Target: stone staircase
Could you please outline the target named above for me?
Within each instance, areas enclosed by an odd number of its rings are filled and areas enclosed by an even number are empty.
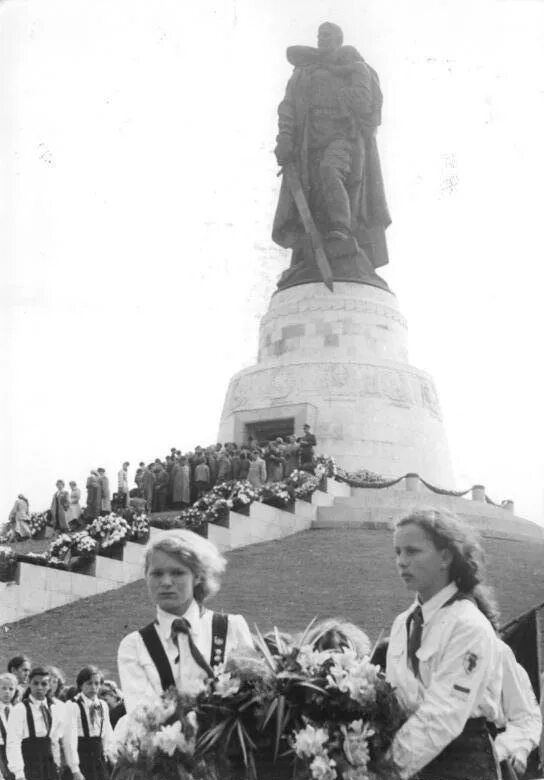
[[[486,537],[508,540],[544,541],[544,528],[514,515],[511,506],[505,509],[485,502],[485,492],[481,486],[474,486],[470,499],[433,493],[416,478],[407,478],[391,488],[352,488],[345,483],[326,479],[326,491],[315,491],[311,503],[296,500],[293,511],[282,510],[257,502],[250,505],[248,516],[231,511],[224,526],[208,524],[207,537],[223,552],[267,541],[276,540],[308,529],[391,529],[397,519],[416,508],[446,508],[463,517]],[[118,588],[143,578],[142,558],[143,548],[141,544],[127,542],[121,551],[119,559],[97,556],[84,573],[61,570],[19,562],[16,581],[6,583],[0,582],[0,626],[91,596]],[[165,532],[152,527],[151,536]]]
[[[485,501],[485,489],[481,486],[474,486],[469,498],[438,494],[426,488],[415,475],[389,488],[357,488],[332,480],[327,480],[327,492],[315,498],[318,509],[312,528],[344,528],[357,527],[373,529],[382,528],[392,528],[400,518],[417,508],[447,509],[461,517],[485,536],[544,540],[544,530],[541,526],[513,514],[513,505],[510,501],[506,507],[500,507]]]
[[[97,554],[84,572],[66,571],[25,562],[20,562],[17,567],[16,579],[11,582],[0,582],[0,626],[82,599],[121,587],[143,577],[143,545],[128,541],[121,549],[117,559]],[[293,511],[282,510],[257,502],[249,506],[249,516],[230,511],[224,527],[212,524],[207,525],[207,537],[223,552],[253,544],[282,538],[310,528],[315,518],[317,506],[303,501],[296,501]],[[167,532],[152,527],[150,533],[151,537]]]

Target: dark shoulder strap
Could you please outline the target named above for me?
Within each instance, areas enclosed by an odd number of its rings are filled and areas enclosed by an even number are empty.
[[[212,667],[224,662],[226,647],[226,642],[228,626],[228,614],[214,612],[212,616],[212,637],[210,663]]]
[[[26,709],[26,714],[28,730],[30,739],[35,739],[36,735],[35,730],[33,715],[32,714],[30,702],[28,700],[24,700],[24,705]]]
[[[79,708],[82,728],[84,738],[88,739],[90,735],[89,725],[88,722],[85,710],[83,703],[80,699],[77,699],[76,702]]]
[[[170,662],[155,628],[155,624],[151,623],[138,631],[148,652],[156,667],[160,677],[162,687],[164,691],[173,686],[175,687],[175,683]]]

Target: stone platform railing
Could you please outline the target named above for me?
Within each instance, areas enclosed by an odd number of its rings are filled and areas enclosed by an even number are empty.
[[[409,512],[419,508],[446,509],[460,516],[484,535],[501,536],[510,539],[525,539],[532,538],[541,542],[544,538],[544,527],[515,515],[513,501],[506,501],[500,506],[490,502],[482,485],[476,485],[463,494],[450,491],[438,491],[427,488],[418,475],[410,474],[396,481],[394,485],[380,489],[369,487],[357,487],[328,478],[326,492],[315,499],[319,506],[318,515],[312,527],[317,528],[340,527],[392,528],[394,523]]]

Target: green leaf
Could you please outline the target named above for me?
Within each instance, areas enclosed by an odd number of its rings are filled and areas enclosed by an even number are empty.
[[[374,644],[370,652],[370,657],[372,657],[384,635],[385,631],[383,628],[382,628],[377,639]]]
[[[271,669],[275,674],[276,670],[276,663],[273,656],[270,651],[257,625],[255,623],[256,638],[255,642]]]
[[[328,691],[314,684],[309,681],[305,681],[297,682],[297,685],[317,691],[325,696],[329,696],[330,695]]]
[[[278,650],[280,654],[284,654],[286,651],[286,649],[282,639],[281,640],[280,634],[276,626],[274,626],[274,633]]]
[[[275,697],[271,703],[269,708],[264,718],[261,730],[263,732],[275,711],[278,705],[278,697]]]
[[[298,645],[298,649],[299,649],[303,646],[304,646],[306,638],[310,630],[317,620],[317,616],[313,616],[315,617],[312,619],[304,630],[304,631]]]
[[[239,712],[243,712],[247,709],[252,705],[260,701],[260,697],[257,695],[255,695],[245,703],[243,705],[239,706],[238,710]]]
[[[244,764],[247,768],[248,762],[247,753],[244,736],[244,731],[241,722],[237,719],[236,724],[238,733],[238,737],[241,748],[242,749]]]
[[[285,697],[282,695],[278,697],[278,705],[276,711],[276,732],[275,736],[274,759],[275,762],[278,756],[280,743],[283,731],[285,715],[285,703],[286,705]]]
[[[219,739],[228,726],[228,721],[224,721],[218,724],[214,727],[206,732],[198,741],[197,748],[200,752],[204,753],[211,749],[213,746]]]

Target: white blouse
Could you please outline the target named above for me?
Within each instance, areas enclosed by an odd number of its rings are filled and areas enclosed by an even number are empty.
[[[408,661],[406,621],[416,604],[397,617],[393,625],[387,654],[386,677],[395,689],[400,701],[412,714],[394,737],[392,755],[404,778],[409,778],[440,754],[447,745],[460,735],[468,719],[482,716],[493,723],[498,719],[502,681],[502,669],[499,642],[489,621],[470,600],[460,599],[446,605],[459,589],[451,582],[431,599],[421,605],[424,621],[421,645],[416,654],[419,660],[419,677],[415,676]]]
[[[91,700],[82,693],[76,698],[82,702],[88,725],[90,737],[97,737],[101,736],[104,755],[108,756],[112,745],[113,734],[109,714],[109,708],[106,702],[98,698]],[[78,738],[85,736],[82,725],[80,708],[76,700],[66,702],[66,709],[63,738],[63,744],[67,765],[73,773],[79,771]],[[91,707],[99,706],[101,711],[93,721],[91,717]]]
[[[139,702],[158,700],[163,691],[159,673],[145,646],[138,630],[128,635],[121,641],[118,652],[118,667],[120,680],[127,712],[131,712]],[[180,692],[189,693],[196,692],[206,678],[206,673],[194,660],[191,654],[187,635],[179,634],[175,644],[171,637],[172,622],[180,617],[157,608],[157,617],[156,630],[171,666],[173,677]],[[194,600],[184,615],[191,625],[191,638],[205,660],[209,663],[212,645],[212,611],[205,609],[201,612],[199,605]],[[253,646],[250,630],[243,616],[229,614],[225,657],[238,647]]]

